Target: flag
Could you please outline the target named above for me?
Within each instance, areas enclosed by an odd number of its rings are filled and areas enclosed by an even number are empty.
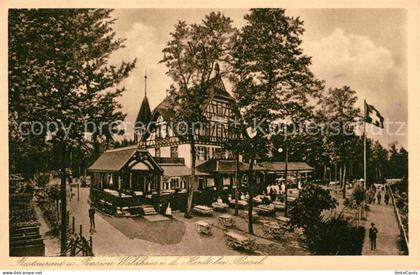
[[[370,105],[365,102],[365,121],[374,125],[381,128],[384,128],[384,119],[383,117],[376,108],[372,105]]]

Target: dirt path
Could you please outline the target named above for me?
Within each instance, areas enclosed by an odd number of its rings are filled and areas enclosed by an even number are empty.
[[[383,204],[369,204],[370,209],[365,226],[366,230],[366,234],[363,248],[362,255],[400,255],[399,246],[398,247],[399,233],[398,224],[395,215],[393,207],[391,204],[387,205]],[[372,251],[369,246],[369,239],[368,232],[370,225],[373,222],[379,231],[377,239],[377,249]]]

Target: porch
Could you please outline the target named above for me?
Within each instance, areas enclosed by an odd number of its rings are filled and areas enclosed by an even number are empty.
[[[160,193],[160,182],[163,171],[158,164],[150,155],[147,151],[137,149],[137,145],[105,151],[88,169],[92,178],[90,194],[90,202],[97,208],[109,214],[115,215],[132,216],[144,214],[144,208],[159,205],[155,202]]]

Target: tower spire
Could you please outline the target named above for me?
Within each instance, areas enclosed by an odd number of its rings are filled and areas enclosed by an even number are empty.
[[[145,81],[145,85],[144,92],[146,98],[147,96],[147,69],[145,69],[145,73],[144,77]]]

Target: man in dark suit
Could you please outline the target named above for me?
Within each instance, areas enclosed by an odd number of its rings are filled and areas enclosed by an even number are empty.
[[[371,228],[370,226],[369,232],[370,246],[371,250],[376,250],[376,242],[378,231],[378,229],[376,228],[374,223],[371,223]]]

